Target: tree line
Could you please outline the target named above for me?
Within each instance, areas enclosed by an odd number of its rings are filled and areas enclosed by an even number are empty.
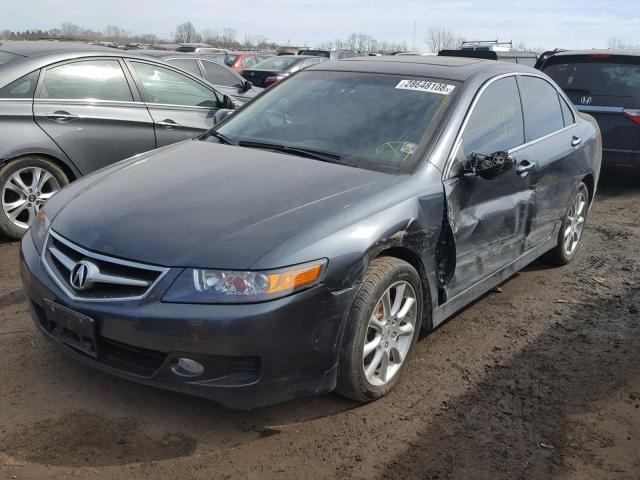
[[[259,34],[246,34],[240,39],[236,30],[228,27],[217,29],[213,28],[197,29],[190,20],[177,26],[172,38],[161,39],[156,34],[135,34],[131,31],[114,25],[108,25],[102,30],[94,30],[82,27],[71,22],[63,22],[60,27],[47,30],[28,30],[22,31],[0,30],[0,39],[9,40],[34,40],[48,38],[93,41],[109,41],[119,43],[142,43],[147,44],[170,43],[204,43],[214,46],[229,49],[248,49],[275,50],[283,46]],[[377,39],[369,35],[360,33],[353,33],[344,39],[330,40],[320,43],[319,47],[329,49],[340,48],[365,52],[387,53],[407,50],[407,42],[391,42]],[[445,28],[433,27],[424,34],[424,43],[430,51],[436,53],[444,49],[458,49],[465,40],[463,36]],[[640,45],[626,43],[618,38],[609,38],[607,47],[613,49],[625,49],[640,48]],[[544,47],[529,47],[523,42],[519,42],[514,47],[520,50],[527,50],[542,54]]]

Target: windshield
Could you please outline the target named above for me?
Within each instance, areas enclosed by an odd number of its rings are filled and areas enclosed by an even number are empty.
[[[254,65],[252,69],[279,70],[284,70],[300,60],[300,58],[295,56],[275,56],[262,61]]]
[[[316,71],[304,71],[292,77],[262,96],[258,97],[243,109],[232,116],[217,131],[235,142],[266,143],[323,153],[334,157],[336,162],[373,170],[402,173],[411,172],[420,159],[425,146],[430,142],[460,84],[453,81],[367,73]],[[220,141],[210,136],[207,141]]]
[[[615,57],[608,61],[605,59],[585,57],[572,58],[560,57],[553,59],[543,69],[559,86],[569,94],[599,96],[640,96],[640,56],[634,61],[632,57],[628,57],[628,62]]]

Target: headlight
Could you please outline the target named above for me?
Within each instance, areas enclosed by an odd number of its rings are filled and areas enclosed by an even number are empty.
[[[325,272],[326,260],[319,260],[299,265],[267,271],[241,271],[198,269],[187,269],[181,274],[168,291],[163,300],[167,302],[198,303],[240,303],[259,302],[279,298],[310,287],[321,282]]]
[[[42,208],[38,213],[31,226],[30,225],[31,236],[35,247],[38,252],[41,253],[50,225],[50,221],[46,215],[44,208]]]

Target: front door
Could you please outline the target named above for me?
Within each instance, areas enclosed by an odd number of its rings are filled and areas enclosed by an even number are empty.
[[[43,70],[34,101],[33,111],[36,122],[74,163],[81,173],[85,174],[134,155],[155,148],[155,136],[150,116],[143,102],[135,101],[119,60],[114,58],[104,58],[69,62],[52,66]]]
[[[222,96],[194,78],[168,67],[141,61],[128,61],[139,84],[143,98],[153,119],[158,147],[192,138],[213,127],[213,117],[216,111],[222,107]]]
[[[456,255],[456,266],[447,288],[450,299],[505,266],[523,254],[534,211],[534,197],[532,187],[536,177],[535,168],[531,168],[527,148],[522,148],[514,157],[516,165],[492,179],[486,179],[471,173],[464,173],[461,167],[467,157],[472,153],[485,155],[500,151],[507,151],[524,144],[523,114],[517,85],[515,77],[506,77],[490,83],[482,93],[471,113],[455,150],[452,174],[444,183],[448,218],[455,241]]]

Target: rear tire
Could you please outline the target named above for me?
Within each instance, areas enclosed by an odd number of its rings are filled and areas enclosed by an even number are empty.
[[[423,301],[422,282],[416,270],[405,261],[392,257],[380,257],[372,261],[352,306],[344,333],[339,361],[336,393],[359,402],[371,402],[386,395],[397,383],[418,337],[422,317]]]
[[[11,161],[0,168],[0,233],[12,239],[20,239],[24,234],[37,213],[52,195],[70,182],[63,170],[50,160],[35,156],[26,156]]]
[[[563,220],[558,236],[557,246],[546,254],[546,260],[555,265],[561,266],[566,265],[572,261],[577,251],[581,241],[583,233],[590,202],[589,196],[589,192],[585,184],[581,181],[572,195]]]

